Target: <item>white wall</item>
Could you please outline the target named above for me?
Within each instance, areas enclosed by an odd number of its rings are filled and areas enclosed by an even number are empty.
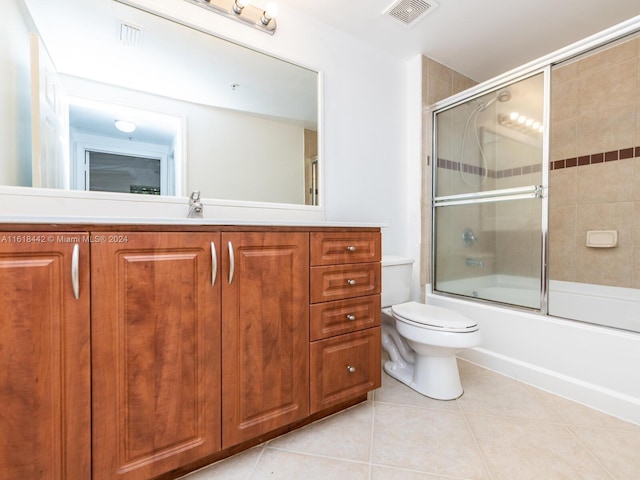
[[[384,231],[384,253],[409,254],[406,233],[408,228],[406,179],[407,171],[407,71],[406,64],[343,33],[315,19],[288,8],[282,8],[278,18],[278,31],[271,36],[177,0],[138,0],[139,4],[151,10],[177,16],[190,12],[188,22],[213,31],[221,36],[321,72],[323,85],[320,146],[321,166],[321,201],[324,207],[324,218],[329,221],[390,224]],[[15,189],[8,193],[12,202],[3,202],[0,189],[0,215],[38,211],[44,214],[54,206],[66,215],[93,215],[97,211],[111,211],[108,207],[87,211],[85,203],[79,202],[72,193],[63,198],[58,192],[56,202],[44,200],[41,207],[32,204],[38,196],[17,203]],[[131,216],[165,216],[184,209],[182,205],[167,209],[166,202],[133,202],[125,208],[113,213],[116,217],[124,212]],[[313,208],[288,210],[282,207],[274,207],[274,218],[301,219],[318,219],[322,212]],[[269,209],[262,208],[253,210],[242,207],[237,214],[245,218],[253,215],[262,220],[270,217]],[[205,210],[205,215],[216,215],[214,207]]]
[[[2,74],[0,82],[0,159],[17,158],[26,159],[31,157],[30,113],[29,84],[29,42],[27,21],[19,5],[12,0],[5,0],[2,5],[3,27],[0,31],[0,70]],[[0,185],[31,185],[31,178],[30,161],[15,162],[0,160]]]

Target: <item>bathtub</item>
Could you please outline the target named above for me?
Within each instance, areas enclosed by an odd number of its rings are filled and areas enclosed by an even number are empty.
[[[556,316],[544,315],[536,311],[433,293],[428,284],[425,302],[446,307],[478,320],[483,336],[483,344],[460,354],[462,358],[556,394],[640,425],[640,350],[640,298],[634,289],[603,288],[592,285],[551,282],[549,299],[550,309]],[[468,285],[466,296],[502,294],[513,300],[539,301],[528,279],[514,279],[503,276],[498,278],[483,278],[483,282]],[[467,286],[460,284],[455,287],[460,291]],[[578,321],[561,317],[580,317]]]
[[[549,315],[640,333],[640,289],[607,286],[551,280],[549,284],[548,305]],[[540,294],[536,279],[499,275],[495,275],[445,282],[441,283],[441,288],[449,292],[457,292],[464,296],[537,309],[540,304]]]
[[[551,281],[549,289],[549,313],[554,316],[578,320],[594,324],[612,327],[635,332],[640,332],[640,289],[636,289],[557,281]]]

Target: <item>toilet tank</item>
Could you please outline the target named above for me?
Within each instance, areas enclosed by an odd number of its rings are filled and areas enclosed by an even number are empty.
[[[412,270],[414,259],[412,258],[396,256],[383,256],[382,261],[382,306],[385,307],[410,301]]]

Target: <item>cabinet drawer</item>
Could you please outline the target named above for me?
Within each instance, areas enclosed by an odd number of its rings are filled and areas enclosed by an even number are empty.
[[[310,390],[311,394],[310,403],[312,413],[316,412],[343,402],[381,386],[381,355],[380,326],[366,330],[339,336],[311,343],[311,369]]]
[[[313,232],[311,235],[311,266],[381,261],[381,234],[378,232]]]
[[[377,263],[368,263],[311,267],[311,303],[315,303],[350,298],[358,296],[380,294],[381,264]]]
[[[380,325],[381,309],[381,303],[380,294],[363,297],[316,304],[311,306],[311,315],[310,334],[311,340],[317,340],[368,328]]]

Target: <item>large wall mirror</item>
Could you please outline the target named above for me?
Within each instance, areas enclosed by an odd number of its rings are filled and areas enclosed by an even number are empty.
[[[204,198],[318,206],[318,73],[112,0],[12,0],[17,3],[30,42],[32,78],[22,86],[30,89],[31,136],[32,152],[27,165],[5,165],[0,175],[1,184],[10,185],[187,197],[191,191],[199,190]],[[24,164],[25,155],[15,157]]]

